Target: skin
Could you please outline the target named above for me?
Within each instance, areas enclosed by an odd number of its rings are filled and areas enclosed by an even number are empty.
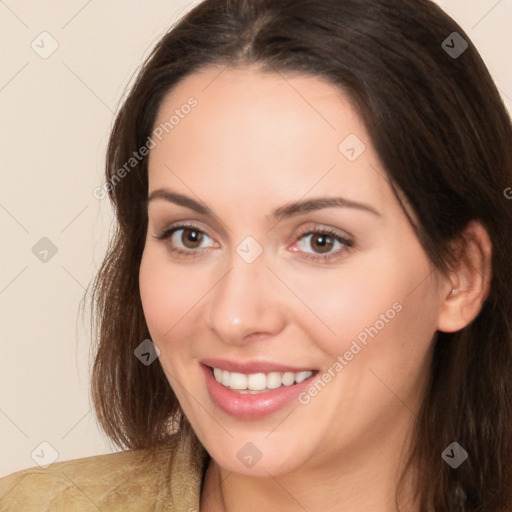
[[[362,121],[346,96],[318,76],[263,74],[255,68],[225,69],[211,66],[187,77],[164,98],[155,125],[165,121],[193,95],[199,104],[149,152],[149,193],[162,187],[188,196],[214,210],[215,216],[206,216],[160,198],[148,205],[148,232],[140,269],[140,291],[147,323],[168,380],[201,442],[212,456],[201,493],[201,510],[360,511],[395,511],[396,484],[409,433],[422,399],[436,330],[456,331],[476,317],[488,288],[490,245],[484,229],[475,222],[469,227],[475,249],[470,253],[477,272],[464,266],[449,276],[443,276],[433,268],[391,189]],[[402,308],[306,406],[296,401],[284,409],[262,419],[242,420],[222,412],[209,397],[198,361],[208,357],[279,362],[326,372],[366,327],[372,326],[397,302]],[[371,206],[378,215],[360,209],[332,207],[305,213],[276,222],[269,218],[272,210],[297,200],[339,196]],[[351,248],[336,242],[326,253],[337,256],[324,262],[304,258],[324,254],[316,236],[302,236],[310,230],[328,229],[354,242]],[[155,237],[181,221],[190,221],[206,234],[194,244],[183,230],[164,241]],[[337,147],[349,134],[355,134],[367,147],[355,161],[349,161]],[[248,235],[254,238],[264,251],[253,263],[247,263],[235,250]],[[253,443],[263,456],[252,468],[246,467],[236,455],[247,442]],[[408,482],[400,501],[406,510],[416,510]],[[177,247],[196,256],[176,256],[169,248]]]

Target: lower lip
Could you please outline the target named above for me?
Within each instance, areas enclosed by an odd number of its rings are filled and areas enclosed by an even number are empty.
[[[311,384],[312,379],[316,376],[316,371],[312,376],[300,383],[289,386],[282,386],[276,389],[266,391],[257,394],[245,393],[243,394],[229,389],[221,384],[214,378],[212,368],[202,364],[200,365],[205,376],[207,388],[211,399],[220,409],[229,415],[243,419],[257,419],[271,414],[285,407],[297,399],[297,396]]]

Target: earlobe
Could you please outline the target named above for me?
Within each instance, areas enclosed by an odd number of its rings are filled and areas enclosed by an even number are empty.
[[[455,332],[462,329],[468,325],[478,316],[483,304],[489,293],[492,273],[492,244],[486,230],[479,221],[473,220],[467,225],[461,238],[462,246],[456,269],[450,274],[450,278],[446,280],[442,293],[437,329],[444,332]]]

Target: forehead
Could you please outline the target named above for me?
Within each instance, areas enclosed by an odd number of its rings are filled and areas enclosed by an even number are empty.
[[[343,195],[350,199],[369,199],[376,208],[382,211],[393,198],[383,170],[360,117],[348,98],[338,88],[319,77],[308,75],[273,73],[264,73],[254,68],[235,69],[212,66],[186,77],[166,96],[159,109],[154,129],[160,129],[160,139],[153,137],[156,144],[149,156],[149,189],[168,187],[184,190],[184,185],[208,201],[211,195],[233,202],[233,197],[238,197],[243,205],[243,195],[265,194],[267,202],[279,203],[308,195]]]

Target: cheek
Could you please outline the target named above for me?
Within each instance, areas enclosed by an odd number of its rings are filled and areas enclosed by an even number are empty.
[[[141,300],[146,321],[152,340],[163,353],[165,359],[169,359],[174,354],[189,354],[188,349],[175,351],[179,347],[188,347],[192,350],[195,345],[190,341],[197,338],[196,334],[199,324],[198,317],[202,311],[202,307],[208,299],[208,293],[218,278],[218,273],[209,270],[196,265],[172,262],[165,248],[154,244],[150,241],[144,250],[139,271],[139,285]]]
[[[432,285],[426,278],[432,271],[427,259],[418,247],[406,261],[394,253],[385,253],[359,258],[357,264],[339,268],[336,272],[298,273],[294,276],[288,275],[288,282],[294,282],[293,291],[307,306],[307,310],[302,306],[302,315],[295,315],[296,321],[301,323],[303,331],[310,333],[312,339],[322,344],[322,349],[333,358],[350,349],[355,339],[362,348],[375,339],[389,339],[394,346],[401,347],[414,336],[429,339],[433,332],[436,311],[434,301],[428,299],[434,297]]]
[[[142,305],[147,325],[154,341],[159,338],[164,326],[165,312],[168,311],[169,303],[167,295],[164,291],[167,287],[159,268],[153,261],[147,250],[145,250],[142,259],[139,271],[139,286]]]
[[[189,296],[193,287],[190,281],[191,277],[185,272],[172,272],[172,267],[158,248],[149,247],[144,250],[139,271],[139,284],[141,300],[146,321],[153,340],[157,345],[161,345],[164,339],[169,336],[177,322],[185,313],[185,307],[193,299]]]

